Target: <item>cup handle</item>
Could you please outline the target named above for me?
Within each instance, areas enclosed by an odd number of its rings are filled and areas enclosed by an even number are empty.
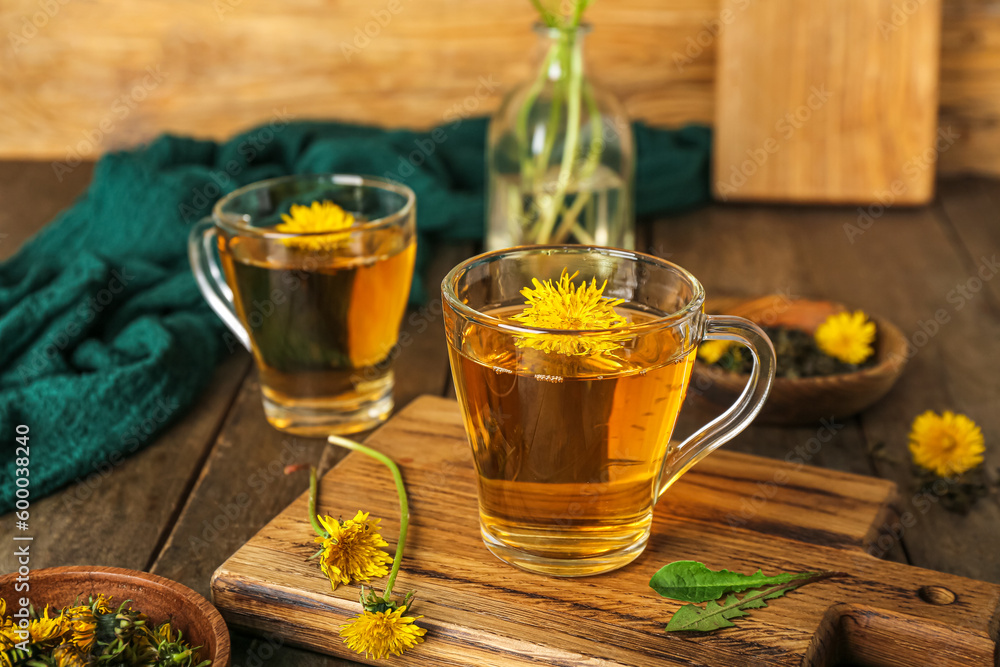
[[[722,414],[678,445],[669,445],[660,474],[658,486],[657,499],[685,472],[703,458],[746,428],[763,406],[771,387],[775,375],[776,361],[772,343],[763,331],[755,324],[743,318],[731,316],[706,316],[704,340],[725,340],[741,343],[749,349],[753,358],[753,365],[748,382],[736,402]]]
[[[201,220],[192,227],[188,241],[188,254],[193,273],[200,290],[209,305],[247,350],[251,350],[249,335],[237,315],[233,303],[233,292],[227,283],[214,251],[215,240],[218,234],[218,229],[210,216]]]

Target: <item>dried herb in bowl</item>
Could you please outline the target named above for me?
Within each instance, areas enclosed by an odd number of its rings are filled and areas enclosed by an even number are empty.
[[[832,314],[813,335],[803,330],[782,326],[762,326],[774,345],[777,363],[776,377],[792,379],[826,376],[853,372],[875,365],[874,345],[877,334],[875,324],[861,311]],[[708,341],[699,347],[698,356],[703,362],[740,374],[748,374],[752,367],[752,360],[745,348],[725,341]]]
[[[199,661],[198,647],[191,647],[183,638],[183,633],[168,621],[153,625],[140,610],[133,608],[127,599],[115,608],[111,606],[111,598],[100,595],[84,604],[78,602],[61,609],[46,608],[40,612],[32,606],[27,618],[15,620],[12,615],[7,615],[6,602],[0,598],[0,666],[44,667],[49,666],[83,667],[87,665],[99,665],[103,667],[208,667],[212,660]]]

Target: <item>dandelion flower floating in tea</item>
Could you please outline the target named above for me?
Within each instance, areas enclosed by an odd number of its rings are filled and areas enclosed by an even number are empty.
[[[564,268],[558,281],[532,279],[533,287],[522,288],[521,293],[526,299],[525,308],[521,313],[511,316],[512,320],[534,328],[569,330],[609,330],[586,336],[539,333],[520,333],[515,344],[519,347],[528,347],[547,353],[554,353],[568,356],[597,355],[619,349],[624,341],[630,338],[629,333],[613,331],[628,324],[628,320],[614,309],[625,301],[602,296],[608,281],[598,286],[595,278],[588,284],[584,279],[578,286],[572,282],[579,272],[570,275]]]
[[[845,312],[831,315],[816,329],[815,336],[817,346],[828,355],[848,364],[861,364],[873,354],[872,344],[876,335],[876,327],[861,310],[853,313]]]
[[[339,206],[329,201],[315,201],[309,206],[293,204],[290,208],[290,213],[281,215],[283,222],[275,227],[275,230],[290,233],[311,233],[316,232],[339,231],[348,228],[354,224],[354,217]]]
[[[315,201],[309,206],[295,204],[291,205],[289,213],[280,215],[283,222],[274,227],[274,231],[297,234],[311,234],[309,236],[287,238],[282,241],[289,247],[313,250],[322,250],[333,246],[340,235],[334,233],[343,231],[351,227],[355,222],[354,216],[331,201]],[[331,235],[312,236],[322,232],[330,232]]]
[[[325,531],[325,536],[317,536],[315,541],[321,544],[320,560],[322,572],[328,577],[334,590],[341,584],[369,581],[373,578],[386,576],[389,571],[388,566],[393,559],[379,548],[389,545],[379,533],[380,519],[369,519],[369,514],[359,510],[353,518],[345,521],[339,521],[327,516],[316,517]]]
[[[974,468],[984,460],[984,438],[980,427],[966,415],[946,411],[941,415],[928,411],[915,418],[909,436],[909,449],[916,464],[942,477],[954,477]]]
[[[426,629],[413,624],[420,616],[403,616],[407,609],[406,605],[392,606],[387,604],[386,609],[378,611],[364,610],[341,628],[340,633],[349,649],[373,659],[382,659],[391,654],[399,657],[406,650],[422,642]]]

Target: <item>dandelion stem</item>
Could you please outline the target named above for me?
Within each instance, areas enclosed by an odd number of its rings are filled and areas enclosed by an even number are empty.
[[[518,112],[515,128],[520,152],[522,178],[530,182],[535,176],[533,165],[531,161],[531,144],[528,135],[528,122],[531,110],[543,88],[554,54],[554,50],[549,50],[535,80],[529,89],[525,100]],[[545,163],[540,164],[541,173],[544,174]]]
[[[540,14],[544,22],[550,27],[556,27],[558,24],[558,19],[553,13],[548,11],[541,3],[540,0],[531,0],[536,9]]]
[[[317,491],[317,471],[314,466],[310,466],[310,474],[309,493],[308,510],[310,522],[315,533],[322,538],[328,538],[329,534],[324,530],[318,520],[316,509]]]
[[[340,436],[330,435],[327,440],[332,444],[365,454],[387,466],[392,474],[398,494],[400,507],[400,529],[394,558],[392,566],[383,596],[386,602],[390,602],[392,589],[400,567],[408,529],[409,515],[408,500],[400,470],[395,462],[386,455],[358,442]]]
[[[579,147],[581,107],[581,98],[583,78],[582,48],[578,42],[574,27],[572,31],[567,29],[560,36],[560,42],[569,52],[569,66],[568,70],[566,132],[563,153],[554,196],[543,214],[535,242],[540,243],[549,242],[556,221],[556,217],[561,209],[569,187],[576,182],[575,164]]]

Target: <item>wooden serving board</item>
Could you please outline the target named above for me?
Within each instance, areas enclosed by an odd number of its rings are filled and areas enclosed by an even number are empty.
[[[861,222],[867,226],[893,204],[924,204],[932,198],[937,152],[948,152],[960,137],[947,126],[937,131],[939,50],[941,30],[941,0],[765,0],[721,0],[718,46],[713,173],[713,190],[722,199],[877,204]]]
[[[417,590],[415,611],[428,631],[425,642],[404,655],[377,664],[445,666],[582,665],[593,666],[869,664],[886,665],[994,665],[996,658],[996,617],[1000,603],[999,586],[876,559],[865,552],[884,525],[893,526],[894,485],[886,481],[722,451],[710,455],[675,484],[659,503],[648,548],[635,562],[617,572],[580,579],[558,579],[525,573],[499,561],[487,551],[479,536],[475,475],[456,402],[423,396],[370,437],[368,443],[394,457],[403,470],[411,501],[411,530],[396,591]],[[358,586],[342,586],[334,593],[311,556],[315,551],[304,494],[218,568],[212,580],[213,600],[230,624],[276,635],[288,643],[359,661],[338,638],[338,627],[359,611]],[[662,564],[681,559],[701,560],[711,567],[749,572],[761,567],[767,572],[831,569],[846,575],[807,586],[738,621],[737,627],[710,634],[666,634],[662,627],[679,604],[661,598],[647,586],[651,576]],[[360,508],[380,518],[391,551],[398,526],[398,505],[389,474],[381,465],[360,454],[351,454],[321,480],[320,512],[334,516],[351,516]]]

